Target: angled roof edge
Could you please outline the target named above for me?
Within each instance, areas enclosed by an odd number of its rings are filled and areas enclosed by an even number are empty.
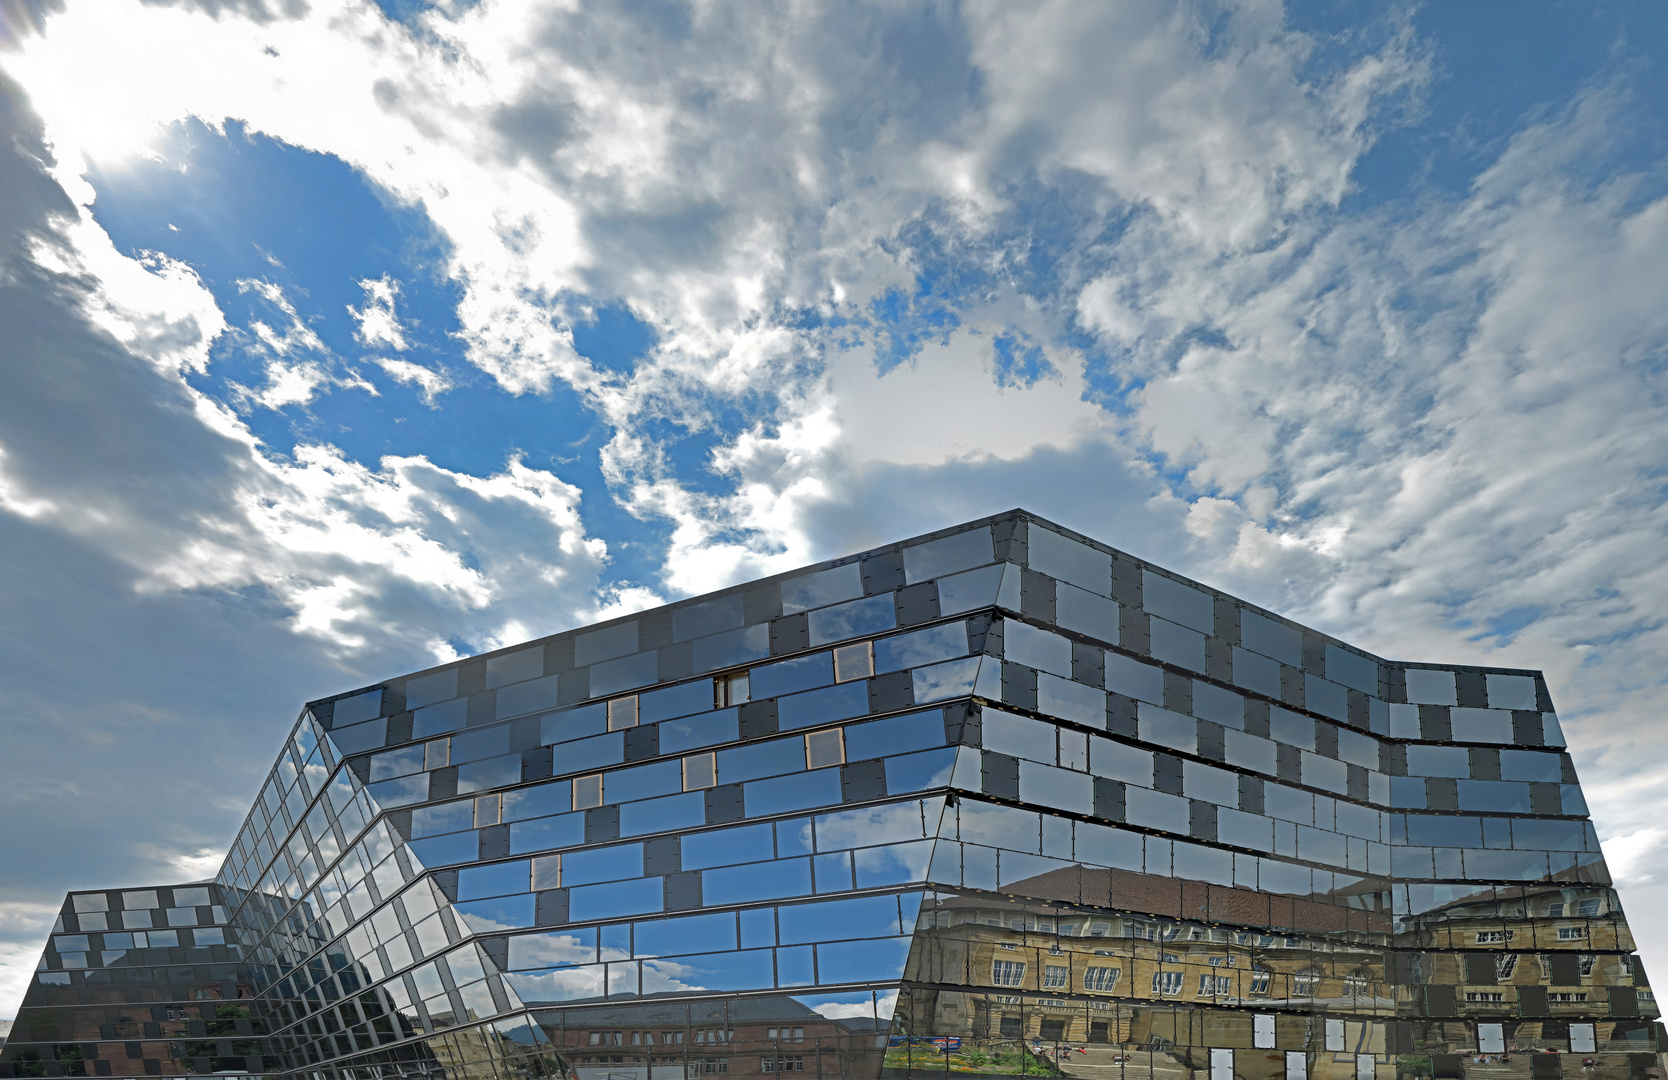
[[[1331,644],[1394,667],[1445,670],[1544,677],[1540,669],[1455,664],[1438,661],[1407,661],[1384,657],[1236,595],[1110,545],[1020,507],[783,571],[592,623],[588,623],[421,669],[399,672],[384,679],[308,701],[303,709],[363,693],[399,680],[417,678],[467,663],[522,651],[531,646],[628,622],[649,613],[693,606],[724,595],[856,562],[886,552],[902,549],[982,527],[1015,520],[1038,525],[1114,557],[1210,593],[1263,616],[1295,628]]]

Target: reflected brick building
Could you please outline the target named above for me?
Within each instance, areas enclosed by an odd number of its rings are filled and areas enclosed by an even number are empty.
[[[402,678],[307,706],[214,881],[70,895],[0,1061],[0,1076],[174,1076],[217,1073],[660,1080],[787,1073],[846,1078],[962,1073],[1265,1080],[1473,1076],[1614,1080],[1660,1074],[1658,1012],[1608,875],[1543,679],[1535,672],[1386,661],[1019,511]]]

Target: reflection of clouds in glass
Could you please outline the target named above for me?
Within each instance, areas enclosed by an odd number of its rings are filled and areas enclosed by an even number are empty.
[[[537,968],[582,965],[596,960],[594,942],[573,934],[551,933],[535,935],[520,935],[509,939],[509,963],[512,968]]]
[[[870,1019],[889,1020],[894,1013],[899,995],[897,990],[889,990],[877,994],[859,993],[822,996],[794,996],[793,1000],[829,1019]]]
[[[913,801],[865,808],[817,816],[816,829],[819,851],[830,851],[868,845],[918,839],[923,835],[921,802]],[[930,800],[928,809],[932,809],[931,804],[939,800]]]
[[[1016,851],[1035,852],[1039,846],[1039,819],[1036,813],[1000,806],[964,801],[959,806],[959,835],[962,840]]]
[[[962,659],[925,668],[915,669],[912,673],[913,695],[916,705],[951,697],[966,695],[972,692],[981,661],[976,656]]]
[[[504,980],[519,996],[523,1002],[565,1001],[601,997],[604,993],[604,966],[599,964],[582,967],[566,968],[542,972],[508,973],[503,976]]]
[[[858,888],[880,885],[911,883],[924,881],[935,843],[929,839],[915,842],[860,850],[854,854],[856,866]]]
[[[889,671],[922,666],[967,655],[968,639],[965,623],[952,623],[883,640],[876,643],[877,670]]]
[[[667,993],[702,990],[707,988],[696,982],[688,981],[699,974],[690,965],[668,960],[644,960],[642,964],[642,994]]]

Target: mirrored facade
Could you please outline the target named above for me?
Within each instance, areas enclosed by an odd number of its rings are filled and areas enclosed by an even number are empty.
[[[412,675],[307,705],[213,882],[70,895],[0,1061],[0,1076],[173,1076],[225,1073],[351,1077],[575,1077],[579,1080],[687,1080],[698,1075],[794,1073],[859,1080],[945,1073],[1218,1080],[1394,1080],[1397,1076],[1643,1078],[1660,1065],[1658,1011],[1619,904],[1540,673],[1387,661],[1019,511]]]

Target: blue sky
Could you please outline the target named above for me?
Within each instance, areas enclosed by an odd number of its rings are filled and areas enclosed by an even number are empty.
[[[985,4],[713,6],[226,0],[26,0],[0,14],[0,191],[0,550],[6,551],[2,730],[18,781],[1,793],[0,861],[33,869],[0,883],[0,1019],[10,1014],[63,889],[193,876],[213,865],[301,702],[440,661],[1019,505],[1390,656],[1544,668],[1573,743],[1627,905],[1668,904],[1662,775],[1668,447],[1668,12],[1647,4],[1041,4],[1025,14]],[[153,795],[187,760],[208,762],[184,813]],[[1668,939],[1639,924],[1647,961],[1668,964]]]

